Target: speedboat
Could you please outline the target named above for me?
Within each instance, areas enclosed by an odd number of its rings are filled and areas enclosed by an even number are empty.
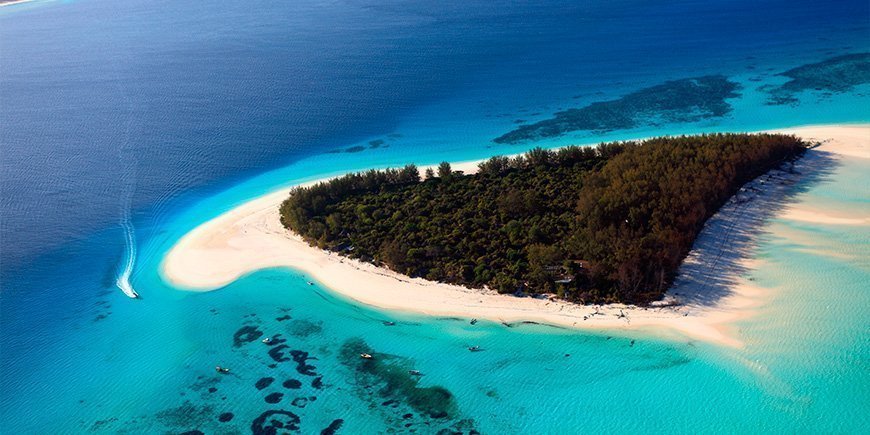
[[[395,322],[389,321],[383,321],[383,324],[386,326],[394,326],[395,324]]]
[[[481,351],[481,350],[480,346],[472,346],[468,348],[469,351],[474,352]]]
[[[260,341],[263,342],[261,343],[267,344],[271,343],[272,339],[268,337],[267,337]]]
[[[409,374],[412,375],[417,376],[421,376],[423,375],[420,371],[416,370],[409,370]]]
[[[225,374],[230,372],[230,369],[228,368],[223,367],[219,366],[216,366],[215,368],[218,373],[222,373]]]
[[[367,353],[361,353],[360,356],[361,358],[366,359],[372,359],[373,357],[373,356]]]

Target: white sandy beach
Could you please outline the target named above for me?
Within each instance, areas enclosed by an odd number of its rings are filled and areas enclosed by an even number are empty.
[[[36,0],[12,0],[14,1],[0,2],[0,7],[10,6],[18,4],[32,2]]]
[[[656,308],[645,308],[611,305],[598,308],[567,303],[548,298],[521,298],[407,277],[312,247],[284,228],[279,221],[278,208],[290,189],[283,189],[252,200],[198,227],[183,237],[167,254],[160,270],[167,281],[180,288],[203,291],[216,289],[256,270],[273,267],[291,267],[301,271],[324,286],[361,303],[381,308],[442,316],[472,317],[504,322],[531,321],[578,328],[615,329],[641,329],[662,335],[678,335],[728,346],[742,346],[734,321],[749,316],[766,301],[765,292],[744,278],[756,264],[752,258],[753,234],[734,234],[750,226],[755,233],[768,216],[765,212],[774,209],[780,218],[830,224],[869,225],[868,216],[840,216],[833,210],[816,210],[795,205],[783,206],[782,200],[789,186],[802,177],[802,169],[795,174],[777,170],[766,182],[755,180],[745,196],[730,202],[710,220],[680,270],[680,276],[666,299],[678,301],[679,305]],[[811,165],[811,155],[825,155],[833,158],[870,159],[870,125],[830,125],[777,130],[823,143],[798,164]],[[474,172],[477,162],[454,164],[454,169]]]

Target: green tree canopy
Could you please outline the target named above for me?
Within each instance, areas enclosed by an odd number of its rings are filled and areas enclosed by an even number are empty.
[[[494,157],[480,164],[477,175],[461,175],[444,162],[421,183],[418,169],[413,164],[400,169],[354,173],[309,187],[295,189],[281,207],[282,223],[316,246],[387,266],[402,274],[475,287],[488,286],[502,292],[555,292],[569,299],[584,302],[646,302],[660,297],[673,280],[676,271],[706,221],[740,186],[788,159],[800,155],[806,145],[794,136],[763,134],[716,134],[699,136],[658,138],[642,142],[609,143],[593,147],[571,146],[554,150],[534,149],[518,157]]]

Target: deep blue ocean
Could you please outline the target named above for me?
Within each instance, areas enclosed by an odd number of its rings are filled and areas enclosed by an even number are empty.
[[[763,378],[745,360],[825,358],[757,347],[738,356],[699,344],[649,339],[629,348],[627,337],[551,330],[543,326],[509,328],[484,322],[478,330],[455,320],[417,317],[362,308],[320,287],[309,289],[296,271],[272,270],[256,273],[214,293],[194,294],[172,289],[156,272],[163,255],[184,233],[246,199],[283,185],[356,169],[474,159],[546,146],[708,131],[741,131],[801,125],[870,122],[870,2],[859,1],[475,1],[187,1],[42,0],[0,8],[0,431],[5,433],[166,432],[244,433],[269,409],[305,433],[315,433],[340,419],[344,433],[456,430],[495,433],[646,432],[862,432],[870,422],[867,316],[855,316],[854,333],[835,341],[846,352],[836,381],[838,404],[824,394],[826,378],[806,384],[798,371],[770,369]],[[397,367],[419,367],[428,374],[419,386],[442,385],[456,398],[448,418],[422,415],[407,394],[376,392],[370,387],[397,373],[361,374],[342,358],[341,349],[358,338],[392,356]],[[317,377],[273,362],[252,343],[236,346],[232,336],[245,325],[283,334],[292,346],[316,359]],[[533,127],[569,108],[580,108],[587,126],[550,137]],[[842,306],[868,303],[866,260],[838,277],[855,298]],[[130,248],[137,252],[132,280],[142,300],[127,299],[114,284]],[[470,340],[485,340],[490,351],[474,360],[461,351]],[[622,117],[605,119],[581,110],[602,101]],[[867,252],[867,232],[836,236],[859,241],[858,255]],[[233,376],[214,376],[216,359],[234,366]],[[537,132],[522,141],[496,141],[511,131]],[[125,224],[135,228],[135,246],[126,244]],[[705,77],[717,84],[691,96]],[[302,388],[280,387],[288,378],[301,379]],[[849,83],[830,84],[832,67]],[[263,399],[278,389],[284,394],[275,405]],[[384,330],[383,319],[395,319],[403,328]],[[274,376],[274,384],[257,390],[255,381]],[[799,67],[800,80],[783,73]],[[866,195],[851,198],[866,207]]]

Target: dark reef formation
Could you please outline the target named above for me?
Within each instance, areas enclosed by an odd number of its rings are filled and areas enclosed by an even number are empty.
[[[243,345],[254,341],[260,338],[264,333],[258,329],[254,326],[243,326],[235,333],[233,339],[235,347],[239,347]]]
[[[555,113],[553,118],[521,126],[495,139],[494,142],[501,144],[513,144],[528,141],[552,138],[574,131],[585,131],[602,132],[673,123],[697,122],[704,119],[724,116],[731,111],[731,105],[725,100],[737,97],[740,86],[721,74],[676,80],[639,90],[614,100],[596,102],[584,107],[565,110]]]
[[[273,383],[274,379],[275,378],[269,377],[265,377],[260,379],[255,383],[255,387],[259,390],[261,390],[267,387]]]
[[[778,74],[790,78],[786,83],[768,90],[771,96],[767,102],[774,105],[798,103],[797,94],[806,91],[818,91],[836,93],[848,92],[858,85],[870,83],[870,53],[858,53],[834,57],[820,62],[803,65]]]
[[[333,435],[337,433],[344,423],[344,419],[336,419],[320,432],[321,435]]]
[[[453,395],[443,387],[437,386],[419,387],[419,377],[409,374],[409,366],[400,359],[388,355],[378,354],[361,339],[351,339],[344,343],[341,349],[341,362],[355,373],[358,383],[372,388],[377,398],[381,400],[381,406],[396,406],[403,404],[432,419],[449,419],[454,417],[457,411]],[[376,356],[371,359],[362,359],[357,355],[368,353]]]
[[[278,363],[291,360],[287,356],[286,358],[284,351],[285,349],[289,349],[289,345],[281,344],[271,348],[268,352],[268,354],[274,361]]]
[[[323,377],[321,376],[312,380],[311,386],[316,389],[322,389],[324,386],[323,381]]]
[[[272,404],[274,404],[280,402],[283,398],[283,393],[277,392],[273,392],[275,393],[271,393],[264,398],[265,402]]]
[[[288,328],[288,332],[295,337],[303,338],[311,335],[320,333],[323,329],[321,324],[319,323],[306,320],[299,320],[292,323]]]
[[[280,433],[285,433],[289,431],[299,431],[301,420],[299,416],[289,411],[281,410],[270,410],[263,413],[252,422],[251,431],[253,435],[276,435]]]
[[[317,376],[316,367],[307,363],[308,360],[316,360],[316,358],[309,356],[309,353],[304,351],[298,350],[293,350],[289,353],[291,353],[292,360],[297,363],[296,369],[298,373],[307,376]]]
[[[284,388],[291,389],[297,389],[301,388],[302,384],[299,380],[294,379],[291,379],[287,380],[282,384]]]
[[[209,405],[198,406],[186,400],[183,404],[177,407],[163,410],[155,414],[157,421],[166,426],[173,428],[184,428],[192,426],[198,427],[207,425],[213,418],[213,407]]]

